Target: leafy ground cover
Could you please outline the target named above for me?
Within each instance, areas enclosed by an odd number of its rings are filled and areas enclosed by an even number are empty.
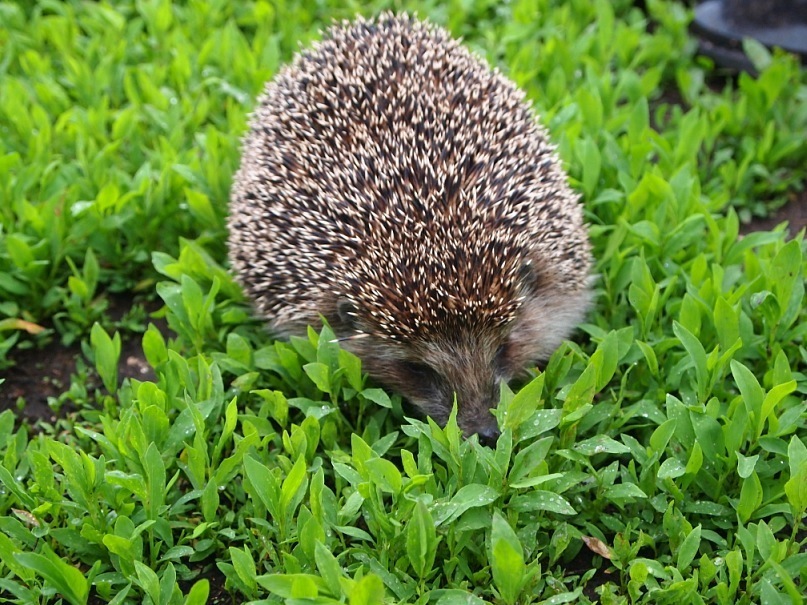
[[[550,1],[407,3],[405,8],[442,23],[523,87],[549,127],[585,204],[598,263],[597,306],[575,341],[563,345],[534,377],[503,393],[498,415],[504,433],[494,450],[424,420],[406,418],[400,399],[366,382],[359,361],[333,344],[327,332],[275,343],[256,321],[224,266],[224,212],[246,114],[263,82],[332,19],[379,11],[387,4],[126,0],[115,2],[0,2],[0,377],[0,393],[14,405],[0,415],[0,599],[20,603],[193,603],[214,602],[375,603],[801,603],[807,583],[807,463],[804,234],[788,239],[782,229],[739,236],[743,220],[768,212],[796,194],[807,175],[807,78],[794,59],[747,44],[760,75],[718,80],[687,33],[688,11],[675,2]],[[49,383],[49,414],[32,423],[20,376],[36,380],[40,355],[59,348],[87,359]]]

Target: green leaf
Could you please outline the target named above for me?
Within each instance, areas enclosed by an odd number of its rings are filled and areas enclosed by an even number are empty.
[[[289,408],[287,398],[279,391],[272,391],[265,389],[252,391],[254,393],[264,399],[267,405],[269,414],[281,427],[287,426]]]
[[[797,436],[793,436],[788,447],[788,454],[790,470],[790,478],[785,484],[784,488],[788,501],[795,511],[797,518],[804,514],[807,509],[807,448]]]
[[[595,143],[590,138],[584,138],[578,141],[576,150],[578,158],[582,166],[583,173],[582,177],[583,191],[587,197],[592,197],[599,182],[601,171],[602,159],[600,151]]]
[[[19,503],[29,510],[35,508],[36,502],[31,495],[29,495],[22,484],[15,479],[5,466],[0,465],[0,482],[12,493]]]
[[[250,590],[254,590],[257,585],[256,579],[257,575],[256,566],[248,549],[245,545],[244,550],[234,547],[229,547],[229,552],[233,566],[238,576]]]
[[[437,504],[434,508],[436,512],[435,517],[435,525],[438,526],[452,522],[469,509],[486,506],[496,501],[499,496],[499,492],[490,486],[479,484],[472,484],[461,487],[448,503]]]
[[[295,599],[316,598],[319,593],[319,587],[320,577],[308,574],[269,574],[256,577],[257,582],[263,587],[284,599]]]
[[[620,502],[624,500],[632,501],[634,499],[640,499],[647,498],[647,495],[636,485],[632,483],[623,483],[610,486],[604,490],[604,497],[610,500]]]
[[[725,561],[728,571],[729,569],[730,587],[730,591],[733,593],[738,585],[742,577],[743,563],[743,559],[741,551],[738,549],[734,549],[725,556]]]
[[[671,479],[679,477],[686,473],[686,468],[677,458],[667,458],[660,466],[657,475],[659,479],[664,479],[669,478]]]
[[[335,598],[339,598],[342,594],[342,590],[340,580],[343,576],[343,571],[338,561],[331,551],[322,542],[317,542],[315,546],[315,560],[317,567],[331,594]]]
[[[540,401],[544,383],[544,374],[541,373],[516,393],[512,400],[508,406],[503,428],[515,431],[529,418],[533,415]]]
[[[110,553],[117,555],[120,559],[120,568],[129,573],[136,571],[134,566],[136,554],[135,549],[135,543],[129,536],[125,537],[111,534],[108,534],[103,537],[103,543]]]
[[[804,597],[802,587],[796,585],[794,579],[786,569],[775,560],[768,560],[768,564],[774,569],[781,581],[787,593],[791,605],[800,605],[803,601]]]
[[[551,430],[559,425],[563,416],[563,411],[559,409],[549,409],[547,410],[538,410],[531,415],[527,420],[520,425],[518,433],[521,440],[525,440]]]
[[[346,350],[340,349],[338,355],[338,361],[339,367],[343,370],[349,386],[354,390],[358,392],[362,391],[364,382],[362,377],[361,364],[360,358]]]
[[[576,422],[579,418],[574,414],[586,405],[590,405],[596,391],[596,385],[599,368],[590,361],[586,368],[580,376],[572,385],[569,389],[563,408],[565,422]]]
[[[91,247],[88,247],[85,253],[84,263],[82,271],[83,280],[87,287],[87,299],[91,298],[95,296],[98,280],[100,268],[97,258]]]
[[[96,322],[91,329],[91,342],[94,352],[96,368],[108,392],[115,393],[118,386],[118,366],[121,349],[121,342],[120,335],[116,332],[114,338],[110,338],[101,326]]]
[[[597,391],[601,391],[611,380],[616,370],[620,356],[619,353],[619,332],[612,330],[606,336],[598,346],[590,361],[597,369],[597,377],[595,387]]]
[[[756,70],[761,72],[767,68],[772,63],[772,56],[766,47],[761,43],[755,39],[749,36],[745,36],[742,40],[742,47],[744,52],[751,62]]]
[[[444,589],[440,591],[440,596],[435,605],[486,605],[486,601],[471,593],[464,590],[454,589]]]
[[[349,595],[348,601],[349,605],[381,605],[384,599],[385,595],[384,585],[379,577],[373,574],[369,574],[359,580],[354,586]]]
[[[167,361],[168,357],[166,345],[164,338],[160,332],[153,324],[149,324],[147,329],[142,338],[142,348],[147,360],[152,367],[156,368],[161,364]]]
[[[492,549],[491,566],[495,586],[505,603],[512,604],[517,601],[522,589],[526,570],[521,543],[508,523],[496,510],[492,519],[492,532],[491,537]]]
[[[560,514],[571,515],[577,514],[575,510],[565,498],[556,493],[544,490],[530,490],[528,493],[515,496],[510,500],[510,507],[514,510],[521,512],[537,511],[541,510],[553,512]]]
[[[35,260],[31,247],[22,235],[15,233],[10,233],[5,236],[5,245],[8,255],[17,269],[26,270]]]
[[[89,592],[89,584],[82,573],[76,568],[59,558],[46,544],[42,550],[42,554],[26,552],[15,553],[14,556],[19,564],[32,570],[44,578],[46,582],[73,605],[86,605]]]
[[[392,408],[392,403],[388,394],[383,389],[375,388],[369,388],[361,391],[361,395],[367,399],[383,407],[390,409]]]
[[[176,572],[173,564],[169,562],[162,570],[162,575],[159,582],[160,589],[159,602],[160,605],[169,605],[172,598],[177,587],[176,576]]]
[[[546,477],[552,478],[562,476],[561,474],[547,474],[545,460],[554,439],[553,437],[549,436],[537,440],[525,448],[521,448],[514,458],[508,478],[508,481],[513,488],[524,487],[521,483],[537,478],[542,478],[544,481]]]
[[[630,453],[630,448],[605,435],[598,435],[577,443],[574,447],[575,450],[587,456],[591,456],[602,453],[610,453],[615,454]]]
[[[290,521],[300,503],[304,497],[308,482],[307,475],[307,467],[305,459],[302,455],[297,460],[282,484],[280,501],[282,509],[287,521]]]
[[[306,506],[302,506],[297,517],[297,529],[298,541],[303,554],[310,563],[315,563],[315,553],[317,544],[325,541],[326,537],[325,532],[322,525]]]
[[[760,521],[757,527],[756,540],[756,545],[761,557],[765,561],[770,560],[773,554],[773,550],[777,543],[775,536],[768,525],[764,521]]]
[[[406,549],[409,560],[415,572],[420,579],[425,579],[432,570],[438,542],[433,519],[427,507],[422,500],[418,500],[411,518],[406,527]]]
[[[801,468],[807,463],[807,446],[798,436],[794,435],[788,444],[787,453],[791,477],[792,476],[796,475]]]
[[[160,586],[158,576],[151,568],[139,561],[135,561],[135,568],[137,576],[137,582],[148,596],[150,597],[153,603],[160,603]]]
[[[746,366],[732,359],[730,363],[731,372],[737,384],[748,412],[758,420],[760,419],[761,411],[765,393],[754,375]]]
[[[364,463],[370,478],[382,491],[395,495],[399,494],[402,488],[402,477],[400,472],[396,466],[391,462],[382,458],[373,458]]]
[[[749,457],[745,456],[739,452],[737,452],[738,464],[738,475],[743,479],[748,478],[754,470],[760,455],[756,455]]]
[[[252,348],[246,339],[236,333],[231,333],[227,335],[226,346],[226,354],[233,360],[247,367],[251,366],[252,358]]]
[[[719,422],[707,414],[690,411],[689,415],[696,438],[705,459],[709,464],[714,465],[720,464],[718,456],[725,456],[725,446],[722,428]]]
[[[686,467],[686,473],[692,475],[697,474],[701,468],[703,463],[703,453],[699,443],[695,443],[692,448]]]
[[[51,440],[46,442],[47,449],[52,459],[62,467],[65,476],[68,490],[72,498],[82,506],[89,509],[95,506],[93,487],[95,479],[95,466],[90,458],[81,450],[77,453],[75,449],[59,441]],[[0,466],[0,478],[4,469]]]
[[[728,303],[723,296],[719,296],[716,302],[713,316],[718,336],[721,351],[727,351],[731,349],[734,344],[740,338],[739,315],[735,307]]]
[[[709,377],[706,354],[703,346],[699,340],[688,330],[681,324],[674,320],[673,325],[673,330],[687,352],[695,369],[697,389],[699,401],[704,402],[707,396],[709,387]]]
[[[677,555],[677,569],[681,571],[687,570],[697,554],[700,545],[701,537],[701,524],[692,529],[680,545]]]
[[[15,555],[22,552],[20,548],[4,533],[0,532],[0,561],[12,572],[18,577],[28,583],[34,578],[34,574],[31,569],[19,563],[15,557]]]
[[[184,189],[189,211],[206,226],[215,228],[219,226],[219,219],[207,195],[201,192],[188,188]]]
[[[762,435],[765,423],[774,412],[779,403],[788,395],[796,390],[798,383],[794,380],[775,386],[765,395],[758,418],[756,434],[757,440]]]
[[[281,521],[280,498],[280,486],[271,471],[263,464],[251,455],[247,455],[243,459],[245,473],[254,490],[253,496],[257,496],[275,520]]]
[[[762,486],[756,472],[752,472],[750,476],[743,480],[737,510],[740,520],[745,525],[752,515],[762,504],[763,494]]]
[[[303,365],[303,369],[318,389],[323,392],[330,394],[331,392],[331,387],[330,368],[325,364],[318,362],[314,362]]]
[[[166,491],[166,472],[164,464],[158,449],[153,442],[147,448],[143,462],[146,473],[146,479],[148,488],[149,498],[147,509],[149,518],[155,520],[161,518],[163,505]]]
[[[232,436],[234,430],[236,426],[238,413],[237,402],[237,397],[233,397],[225,409],[225,416],[221,434],[216,445],[213,457],[215,461],[219,461],[222,452]]]
[[[657,427],[653,432],[649,441],[651,449],[656,453],[661,454],[667,446],[677,427],[677,420],[670,418]]]
[[[204,605],[207,603],[209,594],[209,581],[206,579],[200,579],[194,583],[184,601],[184,605]]]
[[[628,137],[631,142],[637,143],[644,139],[646,131],[649,126],[649,109],[646,97],[641,97],[634,105],[629,117],[628,128]]]
[[[659,370],[657,357],[654,351],[650,345],[644,342],[636,340],[636,342],[646,360],[651,373],[654,377],[658,376]]]

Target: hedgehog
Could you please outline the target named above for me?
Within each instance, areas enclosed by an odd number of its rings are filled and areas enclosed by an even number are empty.
[[[491,409],[499,400],[500,386],[550,355],[584,317],[590,302],[591,249],[581,207],[544,128],[517,86],[467,49],[443,28],[406,14],[385,13],[378,17],[334,24],[314,46],[297,54],[266,86],[252,114],[232,188],[228,223],[230,263],[257,312],[279,336],[305,334],[306,327],[326,320],[344,348],[358,355],[367,374],[443,425],[456,402],[458,424],[466,435],[478,434],[482,442],[494,442],[500,433]]]

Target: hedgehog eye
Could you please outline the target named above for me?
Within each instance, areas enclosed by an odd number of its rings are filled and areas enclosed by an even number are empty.
[[[356,308],[348,299],[344,299],[337,302],[336,308],[337,314],[341,322],[349,328],[355,327],[356,317]]]
[[[432,383],[436,381],[437,376],[435,371],[429,366],[423,363],[407,361],[403,363],[404,369],[412,379],[424,383]]]
[[[526,260],[521,266],[518,273],[518,282],[530,290],[535,291],[541,284],[541,276],[539,272],[532,261],[533,260]]]
[[[493,363],[497,371],[501,374],[509,374],[511,370],[510,368],[509,349],[509,343],[504,343],[496,351],[493,358]]]

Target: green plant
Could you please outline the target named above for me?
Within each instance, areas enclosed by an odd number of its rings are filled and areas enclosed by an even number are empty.
[[[98,376],[77,373],[61,420],[27,427],[10,411],[0,412],[0,595],[9,602],[204,603],[217,589],[254,602],[615,603],[800,603],[807,580],[804,523],[807,495],[805,248],[803,234],[787,242],[781,230],[739,236],[740,221],[775,205],[805,177],[807,76],[793,59],[746,44],[761,73],[715,89],[711,64],[694,56],[687,11],[676,2],[651,0],[644,12],[627,1],[412,2],[405,7],[446,25],[523,87],[547,124],[587,208],[598,271],[596,307],[575,342],[567,342],[532,376],[503,390],[497,416],[503,433],[494,450],[462,437],[453,416],[444,428],[420,418],[408,419],[400,398],[366,382],[359,359],[340,349],[327,325],[286,342],[273,340],[251,314],[224,267],[224,210],[246,114],[261,85],[332,17],[349,17],[362,7],[334,2],[51,2],[0,4],[0,200],[0,293],[0,363],[10,367],[17,347],[39,345],[27,334],[48,325],[64,342],[80,341]],[[111,295],[136,292],[159,296],[168,330],[111,316]],[[121,378],[122,343],[137,330],[153,379]]]

